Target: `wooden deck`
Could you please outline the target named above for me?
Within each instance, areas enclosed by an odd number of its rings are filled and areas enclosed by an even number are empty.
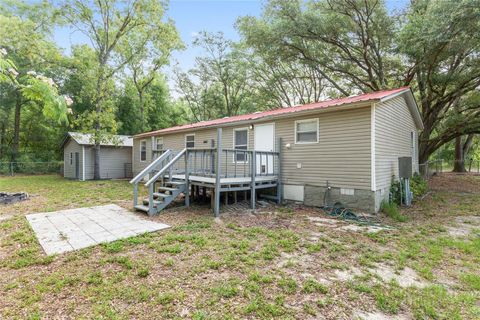
[[[251,177],[221,177],[220,180],[220,192],[229,191],[238,191],[249,190],[251,189],[252,179]],[[200,186],[209,187],[215,188],[216,181],[216,177],[211,177],[195,175],[188,175],[189,184]],[[260,189],[276,187],[278,179],[278,176],[255,176],[255,188]],[[185,181],[185,174],[173,174],[172,178],[176,180],[181,180]]]
[[[219,215],[221,193],[226,205],[230,196],[236,203],[237,192],[241,191],[240,196],[245,199],[249,198],[252,210],[254,210],[258,189],[274,189],[273,191],[267,190],[260,191],[270,196],[278,202],[281,202],[281,161],[280,152],[259,150],[227,149],[222,149],[222,128],[217,128],[216,148],[185,148],[179,152],[168,149],[163,151],[145,168],[130,181],[134,186],[134,208],[146,212],[150,215],[157,214],[179,195],[183,193],[186,207],[190,206],[190,197],[194,199],[199,198],[200,193],[204,199],[208,193],[215,216]],[[144,184],[148,189],[148,198],[142,200],[142,205],[138,200],[138,184],[145,180],[149,180]],[[277,145],[282,145],[280,138]]]

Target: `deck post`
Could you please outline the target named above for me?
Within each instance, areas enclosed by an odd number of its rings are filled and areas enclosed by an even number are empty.
[[[189,172],[188,163],[189,153],[188,149],[187,149],[184,156],[185,156],[185,206],[188,207],[190,206],[190,197],[189,178]]]
[[[256,153],[254,149],[251,154],[252,158],[251,159],[251,209],[254,210],[255,210],[256,198],[256,185],[255,181],[256,169]]]
[[[217,131],[217,148],[216,159],[215,182],[214,197],[215,195],[214,204],[214,213],[215,217],[219,217],[220,207],[220,191],[221,185],[220,181],[221,177],[221,165],[222,143],[222,128],[218,128]]]
[[[137,206],[138,202],[138,184],[136,183],[134,183],[134,199],[133,204],[134,202],[134,207]]]
[[[154,200],[153,196],[154,190],[154,183],[153,183],[149,185],[149,201],[148,206],[149,204],[148,215],[150,216],[154,214]]]
[[[277,204],[280,204],[282,201],[282,196],[283,192],[282,187],[282,139],[280,136],[278,139],[278,165],[277,184]]]

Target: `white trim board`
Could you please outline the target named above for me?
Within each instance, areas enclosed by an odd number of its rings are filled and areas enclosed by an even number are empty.
[[[85,160],[85,146],[82,146],[82,180],[85,181],[85,167],[86,169]]]
[[[376,131],[375,125],[376,119],[376,112],[375,114],[376,105],[374,102],[371,107],[371,191],[376,191],[376,151],[375,147]]]

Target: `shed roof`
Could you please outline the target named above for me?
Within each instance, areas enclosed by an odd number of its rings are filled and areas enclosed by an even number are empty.
[[[133,140],[132,136],[122,135],[112,135],[113,138],[106,142],[103,142],[99,145],[104,146],[128,147],[133,147]],[[68,132],[62,144],[62,147],[70,137],[72,139],[80,145],[93,145],[93,141],[92,134],[75,132]]]
[[[281,108],[241,115],[199,122],[167,128],[135,135],[134,138],[173,133],[173,132],[184,131],[209,127],[219,127],[240,122],[258,120],[264,118],[276,117],[305,111],[309,111],[319,109],[323,109],[336,106],[350,105],[365,102],[382,102],[402,94],[407,95],[406,100],[413,117],[418,128],[422,130],[423,126],[419,111],[412,93],[408,86],[394,89],[379,91],[343,98],[327,100],[303,105]]]

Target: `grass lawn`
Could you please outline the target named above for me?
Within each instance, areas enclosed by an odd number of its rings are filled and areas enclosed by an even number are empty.
[[[432,182],[433,191],[413,207],[401,211],[407,218],[405,222],[398,222],[383,216],[381,222],[396,228],[373,233],[340,228],[344,222],[324,223],[325,215],[318,209],[298,207],[267,207],[254,215],[245,213],[227,214],[216,220],[206,207],[173,208],[152,219],[172,225],[171,229],[51,257],[45,256],[24,216],[29,213],[111,203],[131,208],[132,188],[126,181],[79,182],[65,180],[56,176],[21,176],[0,178],[0,191],[27,191],[31,196],[30,200],[9,206],[0,206],[0,319],[94,318],[99,319],[160,319],[164,318],[211,319],[279,318],[292,319],[344,319],[378,317],[404,319],[480,319],[480,219],[480,177],[464,176],[436,176]]]

